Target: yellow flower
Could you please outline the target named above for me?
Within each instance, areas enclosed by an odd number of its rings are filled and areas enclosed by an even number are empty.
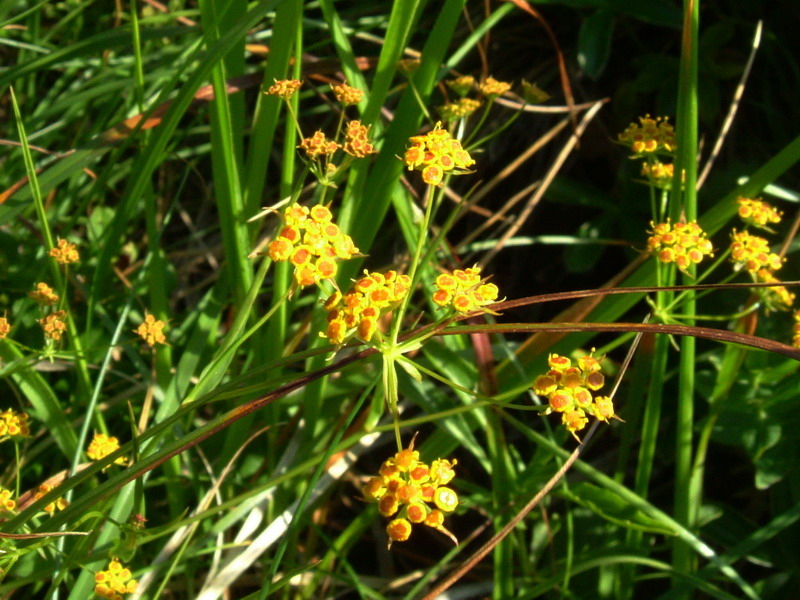
[[[100,433],[95,434],[87,450],[87,456],[92,460],[96,461],[101,459],[118,450],[120,446],[117,438],[113,436],[109,436],[105,434]],[[124,465],[127,464],[127,457],[121,456],[114,461],[114,464]]]
[[[401,301],[409,291],[410,281],[408,275],[400,275],[391,270],[384,274],[377,272],[369,272],[365,270],[363,276],[355,282],[353,289],[343,295],[339,292],[335,292],[324,302],[324,307],[328,312],[328,325],[326,331],[320,335],[327,338],[334,344],[341,345],[348,337],[355,335],[365,342],[369,342],[378,330],[378,320],[383,313],[387,312]]]
[[[354,120],[347,123],[345,135],[345,141],[342,147],[343,151],[348,154],[357,158],[362,158],[367,156],[376,152],[373,146],[368,140],[369,127],[363,126],[359,120]]]
[[[800,348],[800,310],[794,312],[793,336],[792,345],[795,347]]]
[[[63,333],[67,331],[66,318],[66,311],[60,310],[47,315],[38,321],[44,331],[45,337],[54,341],[59,341],[61,338]]]
[[[339,102],[345,106],[358,104],[363,99],[363,91],[359,89],[352,87],[345,83],[340,84],[331,84],[331,88]]]
[[[269,87],[265,94],[280,97],[285,100],[288,100],[302,85],[302,81],[298,80],[287,79],[285,80],[275,80],[275,83]]]
[[[765,238],[751,235],[746,231],[738,232],[732,230],[731,259],[735,264],[736,269],[744,268],[752,274],[762,269],[768,269],[774,272],[782,267],[783,261],[777,254],[770,252],[769,243]]]
[[[343,233],[333,221],[333,217],[328,207],[320,204],[311,209],[296,203],[287,207],[283,217],[284,225],[276,237],[268,246],[268,255],[275,262],[290,261],[295,268],[294,275],[296,285],[304,287],[335,277],[338,271],[337,260],[347,260],[359,253],[350,236]]]
[[[152,314],[146,313],[144,320],[135,331],[151,348],[158,344],[166,344],[166,338],[163,331],[166,325],[163,321],[156,319]]]
[[[679,222],[672,225],[669,220],[663,223],[656,224],[651,221],[652,234],[647,241],[649,252],[655,255],[660,262],[667,264],[674,262],[682,272],[686,273],[691,264],[698,264],[707,256],[713,256],[713,248],[705,233],[695,221],[685,223]]]
[[[740,196],[737,200],[739,217],[747,224],[760,228],[769,230],[767,224],[776,224],[780,222],[783,213],[769,204],[758,199],[751,199]]]
[[[594,348],[590,353],[579,358],[576,366],[572,366],[572,362],[569,358],[555,354],[549,355],[548,360],[550,371],[536,378],[532,387],[536,394],[548,398],[548,412],[557,412],[562,414],[562,423],[573,436],[580,442],[576,432],[582,430],[588,423],[587,414],[605,422],[612,418],[620,419],[616,416],[611,398],[607,396],[597,396],[593,397],[592,393],[602,388],[604,381],[599,360],[593,356]]]
[[[758,290],[766,305],[767,311],[772,310],[776,310],[785,311],[791,308],[795,299],[795,294],[788,291],[787,288],[781,285],[775,285],[767,287],[760,287]],[[763,283],[770,283],[777,284],[781,281],[774,276],[772,272],[768,269],[761,269],[755,273],[755,281]]]
[[[55,513],[58,510],[63,510],[69,506],[69,502],[65,499],[60,497],[46,505],[43,510],[51,514]],[[34,502],[42,498],[53,489],[53,486],[45,483],[40,485],[38,490],[35,494],[33,500]]]
[[[435,281],[436,289],[432,297],[433,301],[440,306],[444,307],[451,306],[458,312],[463,314],[475,311],[491,312],[485,307],[497,300],[499,291],[496,285],[484,282],[480,276],[481,269],[476,266],[462,270],[458,269],[451,272],[439,275]]]
[[[50,250],[49,255],[59,263],[65,265],[76,262],[80,259],[76,244],[67,241],[59,238],[56,246]]]
[[[458,494],[451,488],[446,486],[455,476],[453,468],[456,464],[456,460],[437,459],[429,466],[420,460],[419,452],[414,450],[414,438],[408,448],[402,449],[382,464],[377,477],[370,478],[363,489],[363,498],[368,501],[377,503],[379,512],[387,518],[395,517],[386,527],[390,547],[393,542],[406,541],[412,533],[412,524],[422,524],[436,529],[448,536],[456,544],[456,538],[444,526],[444,512],[450,513],[456,509],[459,503]]]
[[[628,146],[637,154],[648,154],[663,151],[669,153],[673,152],[676,148],[675,132],[667,117],[659,117],[654,119],[648,115],[639,118],[640,124],[631,123],[618,137],[618,141]]]
[[[467,151],[463,149],[459,141],[451,136],[447,131],[441,128],[441,123],[437,123],[433,130],[424,135],[411,137],[409,141],[411,145],[405,152],[404,161],[408,169],[421,171],[425,182],[431,185],[440,185],[445,174],[449,172],[462,173],[476,163]]]
[[[12,492],[4,487],[0,486],[0,515],[4,513],[9,513],[13,512],[16,508],[16,502],[12,498]]]
[[[122,565],[117,558],[113,558],[110,562],[107,570],[96,573],[95,578],[96,585],[95,589],[95,593],[104,598],[111,600],[121,600],[123,594],[131,594],[135,593],[139,583],[133,578],[130,570]]]
[[[440,106],[438,110],[444,120],[450,121],[465,118],[474,113],[481,105],[481,101],[468,98],[462,98],[457,101]]]
[[[412,529],[411,523],[406,518],[398,518],[389,522],[386,529],[389,540],[389,546],[390,548],[393,541],[401,542],[409,539]]]
[[[452,512],[457,506],[459,501],[456,493],[451,488],[442,486],[437,488],[434,494],[434,502],[439,509],[445,512]]]
[[[48,284],[42,282],[36,283],[36,290],[29,293],[29,296],[37,302],[45,306],[51,306],[58,302],[59,297]]]
[[[10,332],[11,328],[12,328],[9,322],[6,317],[0,317],[0,340],[5,339]]]
[[[470,75],[464,75],[445,82],[447,86],[460,96],[464,96],[475,86],[475,78]]]
[[[511,87],[509,83],[496,80],[492,77],[489,77],[479,85],[480,92],[486,96],[492,98],[500,96],[509,91]]]
[[[298,147],[303,150],[310,159],[314,160],[322,156],[329,156],[335,153],[339,148],[339,144],[332,140],[328,140],[322,130],[317,130],[312,137],[304,138]]]
[[[671,189],[672,180],[674,172],[674,163],[663,163],[656,160],[651,164],[645,161],[642,166],[641,175],[647,178],[650,183],[656,187],[662,189],[667,190]],[[685,171],[684,178],[685,180]]]
[[[28,424],[29,417],[25,412],[19,413],[9,408],[0,413],[0,439],[6,436],[13,437],[18,437],[23,438],[30,437],[30,428]]]

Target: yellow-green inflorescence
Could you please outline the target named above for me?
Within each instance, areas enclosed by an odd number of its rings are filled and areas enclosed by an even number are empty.
[[[737,201],[739,217],[747,224],[759,228],[769,230],[768,225],[780,223],[783,213],[769,204],[759,199],[752,199],[744,197],[739,197]]]
[[[49,255],[56,260],[57,263],[67,265],[79,261],[80,257],[76,244],[67,241],[59,238],[57,241],[57,245],[50,250]]]
[[[774,284],[767,287],[761,287],[757,288],[765,303],[767,310],[787,311],[791,309],[795,301],[796,295],[788,290],[785,286],[780,285],[780,280],[776,277],[770,269],[763,268],[758,270],[755,274],[754,280],[759,283],[765,283]]]
[[[0,413],[0,439],[7,436],[12,437],[25,438],[31,436],[30,427],[28,423],[30,417],[25,413],[18,413],[13,409],[9,408]]]
[[[405,152],[404,161],[408,169],[421,171],[424,182],[431,185],[440,185],[446,173],[462,173],[467,171],[475,162],[467,151],[463,149],[459,141],[451,136],[449,132],[441,127],[441,123],[437,123],[433,130],[424,135],[412,136],[409,140],[411,145]]]
[[[771,251],[769,241],[763,237],[752,235],[747,230],[738,232],[734,229],[731,235],[732,241],[730,248],[731,258],[735,270],[746,270],[754,282],[773,284],[769,286],[756,288],[756,292],[760,295],[767,311],[774,310],[785,311],[791,309],[795,299],[795,294],[788,291],[785,286],[779,285],[780,281],[775,275],[786,260],[779,255]],[[771,232],[768,225],[780,223],[782,212],[760,199],[740,197],[737,200],[737,212],[746,226],[751,226]]]
[[[154,315],[146,313],[144,320],[135,331],[151,348],[159,344],[166,344],[166,337],[163,331],[166,326],[164,321],[156,319]]]
[[[468,117],[476,111],[481,105],[481,101],[469,98],[461,98],[453,102],[448,103],[438,108],[439,114],[447,121],[452,121]]]
[[[673,224],[669,220],[657,224],[651,221],[652,234],[647,241],[648,251],[656,256],[659,261],[666,264],[675,263],[682,272],[688,272],[688,268],[693,264],[698,264],[707,256],[713,257],[713,247],[706,234],[696,222],[678,222]]]
[[[399,274],[392,270],[385,273],[369,272],[365,270],[363,276],[354,282],[353,289],[343,294],[336,290],[326,301],[323,306],[328,312],[328,324],[325,332],[320,334],[335,344],[341,345],[350,337],[354,335],[366,342],[370,341],[378,330],[378,319],[398,304],[408,293],[410,286],[410,279],[407,275]]]
[[[671,189],[672,180],[674,172],[674,163],[663,163],[657,160],[653,160],[652,163],[646,162],[642,163],[641,175],[645,177],[655,187],[666,190]]]
[[[418,524],[433,528],[445,534],[456,544],[458,540],[443,526],[445,514],[453,512],[459,504],[458,494],[448,485],[455,476],[456,460],[436,459],[429,465],[420,460],[419,452],[414,449],[413,438],[409,447],[401,450],[381,465],[378,476],[371,478],[363,488],[363,496],[368,501],[377,503],[379,511],[384,517],[392,519],[388,524],[386,529],[389,539],[389,547],[394,542],[406,541],[411,534],[413,525]]]
[[[136,592],[138,585],[137,581],[133,578],[130,570],[126,567],[116,558],[110,561],[107,570],[101,571],[95,574],[95,593],[103,598],[111,600],[122,600],[124,594],[132,594]]]
[[[481,277],[481,269],[475,266],[465,269],[457,269],[451,272],[440,274],[435,281],[436,289],[432,298],[435,303],[443,307],[451,306],[458,312],[463,314],[475,311],[492,312],[485,307],[497,300],[499,291],[496,285],[492,283],[487,283]]]
[[[639,124],[631,123],[623,132],[618,135],[618,141],[625,145],[629,146],[634,153],[640,155],[648,155],[656,153],[672,153],[676,148],[676,141],[674,128],[665,117],[652,118],[648,115],[639,118]]]
[[[112,453],[118,450],[120,446],[118,438],[101,433],[96,433],[87,449],[87,454],[88,458],[94,461],[98,461]],[[127,457],[121,456],[114,460],[114,464],[123,465],[127,465]]]
[[[620,419],[616,416],[612,400],[609,396],[595,395],[604,385],[605,379],[601,371],[600,361],[593,356],[594,349],[590,354],[580,357],[574,366],[569,358],[551,353],[548,358],[549,371],[535,379],[532,390],[538,395],[547,398],[549,403],[548,412],[556,412],[562,414],[562,423],[575,438],[580,441],[576,433],[584,428],[588,423],[588,416],[593,416],[600,421],[607,422],[613,418]]]
[[[1,486],[0,487],[0,516],[4,513],[12,513],[16,508],[16,502],[13,498],[13,493],[9,490]]]
[[[51,515],[60,510],[63,510],[69,506],[69,501],[62,497],[60,497],[44,506],[43,510]],[[38,489],[34,495],[33,500],[34,502],[42,498],[55,488],[49,483],[43,483],[39,485]]]
[[[52,306],[58,302],[59,297],[47,283],[43,282],[37,282],[35,290],[29,293],[29,297],[33,299],[38,303],[44,306]]]
[[[359,253],[349,235],[343,233],[333,221],[332,213],[327,206],[319,204],[311,208],[295,203],[287,208],[283,216],[283,225],[278,234],[268,247],[268,253],[271,259],[277,262],[288,261],[294,266],[294,282],[301,287],[309,286],[335,277],[338,271],[337,261],[350,259]]]
[[[0,319],[0,340],[5,339],[11,331],[12,327],[6,316],[2,316]]]
[[[768,240],[759,236],[755,236],[746,231],[732,231],[731,258],[737,269],[744,269],[753,274],[765,268],[773,272],[781,268],[784,261],[776,254],[771,252]]]

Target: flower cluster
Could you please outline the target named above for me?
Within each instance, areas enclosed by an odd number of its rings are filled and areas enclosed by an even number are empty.
[[[420,461],[419,452],[414,450],[413,438],[408,448],[401,450],[382,464],[378,476],[371,478],[364,487],[363,496],[367,501],[377,502],[379,512],[386,518],[394,517],[388,524],[386,529],[389,539],[389,546],[394,542],[406,541],[410,536],[413,524],[423,524],[438,530],[448,536],[456,544],[456,539],[444,526],[444,513],[449,513],[455,510],[459,502],[456,492],[447,486],[455,476],[454,468],[457,460],[436,459],[429,465]]]
[[[759,283],[776,284],[756,289],[766,307],[767,312],[771,310],[789,310],[794,303],[795,295],[782,286],[774,273],[782,267],[784,260],[778,254],[771,252],[768,239],[752,235],[746,231],[738,232],[734,229],[732,233],[731,258],[736,270],[745,269],[754,281]],[[762,200],[739,197],[737,200],[739,217],[747,224],[770,232],[768,225],[781,222],[782,212]]]
[[[295,267],[294,276],[297,285],[305,287],[336,276],[338,270],[337,259],[348,260],[359,252],[349,235],[343,233],[333,221],[331,212],[327,206],[320,204],[310,208],[294,203],[288,207],[283,216],[283,226],[277,236],[268,246],[268,253],[273,262],[288,261]]]
[[[5,339],[10,332],[11,326],[9,322],[5,316],[0,317],[0,340]]]
[[[109,436],[105,434],[99,433],[95,434],[87,450],[87,455],[89,459],[97,461],[118,450],[120,446],[117,438],[113,436]],[[127,457],[121,456],[114,461],[114,464],[123,465],[127,464]]]
[[[158,344],[166,344],[166,338],[163,332],[166,325],[164,321],[156,319],[154,315],[146,313],[144,320],[135,331],[151,348]]]
[[[363,158],[376,152],[368,137],[370,127],[362,125],[359,120],[353,120],[348,122],[345,132],[345,141],[342,148],[345,153],[357,158]]]
[[[328,323],[326,331],[322,336],[328,338],[332,343],[340,345],[351,335],[355,334],[363,341],[369,342],[377,330],[379,317],[401,301],[409,291],[411,281],[407,275],[398,275],[393,269],[384,274],[376,272],[370,273],[365,270],[364,276],[357,280],[352,290],[343,295],[337,291],[326,300],[324,307],[328,312]]]
[[[13,512],[16,508],[16,502],[12,498],[12,492],[4,487],[0,486],[0,515],[4,512],[8,513]]]
[[[12,437],[30,437],[30,428],[28,423],[29,417],[26,412],[18,413],[12,409],[8,408],[0,414],[0,438],[7,436]]]
[[[63,510],[69,506],[69,502],[61,496],[54,501],[46,505],[43,510],[48,513],[52,514],[59,510]],[[34,502],[42,498],[53,489],[52,485],[43,482],[39,487],[33,498]]]
[[[674,164],[670,163],[663,163],[659,161],[655,161],[651,164],[645,161],[642,166],[641,175],[645,177],[653,185],[658,188],[667,190],[671,189],[671,185],[674,172]]]
[[[502,95],[511,89],[511,85],[506,82],[499,81],[492,77],[489,77],[479,84],[479,89],[482,94],[490,98],[494,98]]]
[[[95,593],[104,598],[111,600],[122,600],[123,594],[132,594],[136,591],[138,584],[136,580],[132,578],[131,571],[122,565],[118,559],[114,558],[110,562],[107,570],[96,573],[95,578],[96,585],[95,589]]]
[[[338,101],[344,106],[355,105],[359,103],[363,97],[363,91],[359,89],[352,87],[345,83],[339,84],[331,84],[331,88]]]
[[[36,289],[28,294],[30,297],[43,306],[51,306],[58,302],[59,297],[49,285],[43,282],[36,283]]]
[[[465,118],[471,115],[481,106],[481,101],[469,98],[461,98],[455,102],[449,103],[439,107],[438,110],[441,116],[447,121],[452,121]]]
[[[699,264],[705,256],[713,256],[713,248],[705,233],[696,222],[679,222],[672,225],[668,219],[666,222],[657,224],[651,221],[652,234],[647,241],[648,251],[656,255],[659,261],[666,264],[675,263],[682,272],[686,272],[691,264]]]
[[[792,345],[795,347],[800,348],[800,310],[794,312],[793,336]]]
[[[497,300],[499,291],[496,285],[491,283],[486,283],[480,278],[481,269],[476,266],[462,270],[458,269],[450,273],[442,273],[435,279],[436,290],[432,297],[433,301],[441,307],[451,306],[459,313],[466,313],[478,310],[489,312],[485,307]]]
[[[780,285],[771,285],[771,286],[758,288],[758,291],[767,307],[767,310],[779,310],[784,311],[789,310],[792,306],[796,297],[794,293],[788,291],[787,287]],[[779,284],[780,280],[776,278],[771,270],[764,268],[756,272],[755,277],[755,281],[761,283]]]
[[[548,355],[548,364],[551,370],[535,379],[533,389],[537,395],[547,397],[549,402],[548,412],[554,411],[562,414],[562,423],[579,442],[576,432],[582,430],[588,422],[587,414],[605,422],[612,418],[617,418],[611,397],[605,396],[594,396],[593,393],[601,389],[605,382],[600,363],[593,355],[594,349],[590,354],[580,357],[577,361],[577,366],[572,366],[572,362],[569,358],[555,354]]]
[[[272,96],[277,96],[287,101],[302,85],[302,81],[288,79],[290,80],[275,80],[275,84],[271,85],[265,93]]]
[[[61,239],[57,239],[57,245],[49,251],[49,256],[55,259],[60,264],[68,265],[68,264],[77,262],[80,258],[76,244],[68,242],[67,240]]]
[[[759,228],[766,229],[768,224],[776,224],[780,222],[783,213],[760,199],[751,199],[740,196],[737,200],[739,216],[745,223]]]
[[[63,334],[67,330],[66,319],[66,311],[62,310],[58,310],[40,319],[39,322],[44,332],[45,337],[54,341],[59,341]]]
[[[339,149],[340,145],[335,141],[329,140],[321,130],[317,130],[311,137],[303,138],[298,147],[305,152],[309,159],[314,160],[322,156],[331,156]]]
[[[737,270],[743,268],[752,274],[766,268],[774,271],[781,268],[783,261],[777,254],[770,252],[769,243],[765,238],[751,235],[746,231],[738,232],[732,230],[731,259],[736,265]]]
[[[424,135],[410,137],[411,147],[405,151],[404,161],[410,171],[416,169],[421,171],[423,180],[430,185],[440,185],[445,174],[452,171],[463,172],[476,163],[467,151],[463,149],[460,142],[451,136],[449,132],[441,128],[441,123],[437,123],[433,130]]]
[[[458,95],[463,97],[472,89],[475,84],[475,78],[470,75],[464,75],[451,80],[446,80],[446,85]]]
[[[648,115],[639,119],[640,124],[631,123],[623,132],[618,135],[618,141],[629,146],[637,154],[650,154],[661,151],[671,153],[676,149],[675,132],[665,116],[654,119]]]

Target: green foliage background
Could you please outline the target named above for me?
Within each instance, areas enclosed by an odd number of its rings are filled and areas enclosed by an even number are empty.
[[[543,24],[510,2],[387,2],[171,0],[163,9],[149,2],[0,0],[0,109],[3,122],[0,218],[0,307],[14,328],[0,344],[1,407],[30,413],[35,437],[20,444],[0,443],[0,485],[15,491],[21,510],[0,517],[2,533],[89,532],[85,537],[0,538],[0,594],[34,598],[87,598],[112,555],[124,560],[139,581],[142,597],[213,598],[227,589],[233,597],[421,598],[544,487],[576,445],[553,417],[542,417],[529,388],[551,351],[567,355],[596,346],[611,380],[634,336],[609,324],[639,323],[650,310],[643,292],[556,303],[530,302],[431,338],[409,355],[423,377],[397,369],[403,442],[419,432],[417,447],[425,459],[456,456],[461,505],[447,524],[462,542],[457,548],[435,531],[419,531],[387,552],[383,518],[360,498],[360,485],[396,450],[385,399],[384,363],[376,350],[354,344],[332,357],[318,334],[325,324],[316,289],[286,299],[291,270],[250,255],[258,243],[275,235],[278,219],[258,212],[296,193],[303,202],[331,201],[339,223],[366,255],[340,266],[340,288],[364,269],[406,268],[420,235],[423,185],[400,161],[409,137],[431,126],[444,99],[442,82],[457,73],[536,83],[553,97],[544,107],[566,105],[556,52]],[[800,280],[796,253],[798,131],[793,122],[800,71],[793,43],[796,9],[792,2],[569,1],[532,4],[554,33],[577,104],[608,98],[539,200],[531,188],[498,224],[462,244],[514,195],[544,178],[572,137],[566,111],[522,113],[499,101],[490,108],[473,152],[476,173],[449,180],[456,201],[479,197],[474,211],[446,198],[434,220],[419,267],[421,284],[401,331],[436,321],[430,295],[437,270],[481,261],[512,225],[521,228],[484,268],[508,299],[594,288],[656,285],[654,264],[641,258],[651,214],[647,187],[615,136],[642,114],[670,115],[686,149],[697,135],[701,169],[723,124],[761,19],[764,33],[738,111],[709,177],[696,195],[672,193],[670,214],[695,213],[721,253],[736,222],[735,197],[763,195],[786,213],[771,240],[788,257],[780,279]],[[683,598],[794,598],[800,583],[797,356],[699,338],[675,351],[664,334],[643,337],[615,399],[622,421],[598,429],[567,476],[454,590],[466,597]],[[338,119],[326,82],[344,79],[367,93],[354,115],[370,126],[380,153],[351,167],[335,188],[306,185],[297,129],[282,103],[259,92],[284,76],[302,78],[306,85],[294,104],[303,133],[333,129]],[[791,313],[743,312],[758,297],[746,287],[698,293],[681,307],[680,324],[706,326],[791,344]],[[47,349],[37,322],[42,313],[27,293],[42,279],[65,291],[70,330],[63,345]],[[147,311],[168,323],[169,344],[151,352],[133,333]],[[93,432],[107,432],[124,442],[120,452],[92,465],[83,454]],[[46,256],[58,236],[79,243],[81,262],[64,273]],[[67,476],[56,491],[27,506],[18,495],[59,474]],[[62,494],[70,498],[69,508],[50,517],[39,509]],[[554,137],[518,166],[515,161],[551,130]],[[399,59],[422,56],[410,78],[398,70]],[[131,458],[130,466],[101,470],[121,454]],[[135,513],[148,518],[142,531],[130,525]],[[725,264],[704,284],[724,280]],[[558,320],[578,325],[547,333]]]

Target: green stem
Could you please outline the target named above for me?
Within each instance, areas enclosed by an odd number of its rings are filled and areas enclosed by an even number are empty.
[[[485,141],[481,140],[477,143],[471,144],[472,139],[476,136],[486,121],[490,110],[494,102],[494,99],[490,99],[487,103],[478,122],[470,134],[462,144],[463,147],[468,150]]]
[[[20,109],[13,88],[10,88],[10,94],[28,180],[42,234],[45,240],[47,253],[55,247],[52,233],[49,224],[39,183]],[[77,367],[77,379],[79,391],[86,398],[91,391],[91,379],[89,375],[88,368],[80,337],[72,315],[72,311],[67,310],[67,328],[69,333],[68,337],[75,355],[75,363]],[[54,260],[47,258],[56,288],[66,290],[66,277],[63,277],[58,265]]]
[[[434,186],[429,185],[426,192],[426,206],[425,215],[421,223],[416,246],[409,269],[408,275],[410,280],[409,292],[403,299],[400,305],[397,309],[394,319],[390,336],[390,347],[396,347],[399,333],[403,317],[407,309],[416,281],[417,273],[423,248],[427,237],[427,233],[433,211],[433,207],[439,195],[433,193]]]
[[[501,125],[482,138],[474,142],[471,141],[473,137],[479,130],[485,119],[482,119],[478,124],[469,137],[469,141],[464,143],[463,145],[467,150],[471,150],[475,148],[480,148],[493,139],[497,137],[505,131],[509,127],[523,114],[523,110],[518,110],[508,119]]]
[[[140,114],[144,113],[144,85],[143,64],[141,46],[140,28],[138,14],[138,6],[136,0],[131,0],[130,13],[131,19],[132,39],[134,54],[134,77],[136,85],[134,87],[135,98]]]
[[[676,216],[680,209],[688,221],[697,220],[697,199],[696,195],[698,130],[698,97],[697,93],[699,0],[685,0],[678,96],[677,127],[677,139],[678,145],[673,179],[670,211]],[[676,424],[676,450],[674,516],[688,531],[693,532],[696,525],[695,512],[691,505],[692,469],[695,383],[696,339],[690,336],[681,338],[677,419]],[[673,541],[673,566],[678,573],[688,574],[692,572],[695,561],[691,548],[684,540],[677,538]],[[687,293],[682,309],[686,325],[693,325],[696,312],[696,294],[692,291]],[[684,275],[684,282],[691,283],[697,269],[690,267],[691,276]],[[672,585],[677,585],[680,580],[675,578]],[[685,171],[685,185],[682,180]]]

